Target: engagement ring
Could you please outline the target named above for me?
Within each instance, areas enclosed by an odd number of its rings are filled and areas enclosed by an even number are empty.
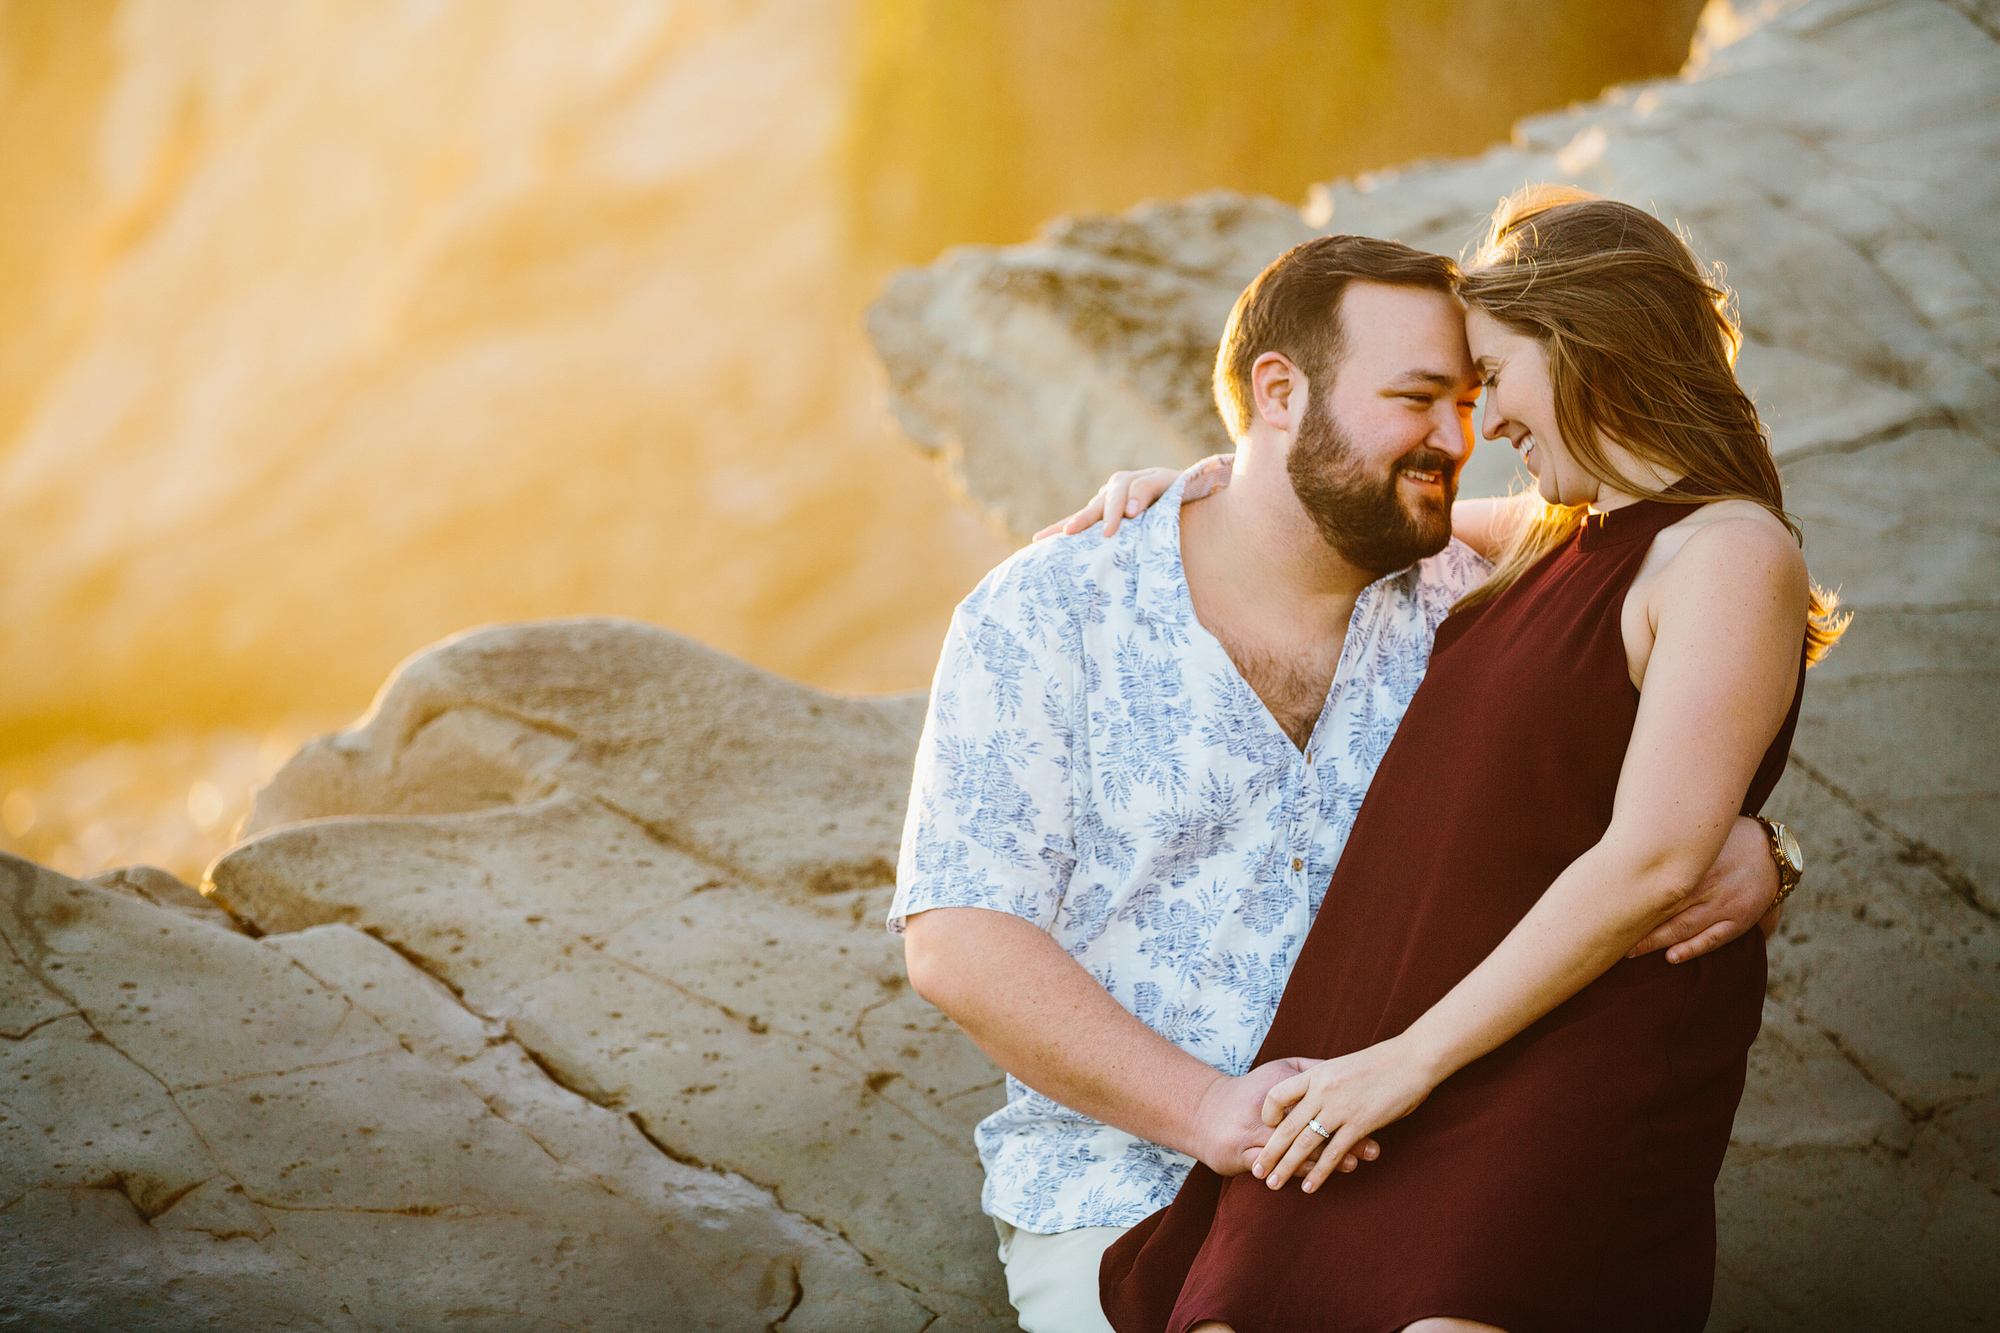
[[[1330,1140],[1333,1136],[1332,1132],[1323,1127],[1318,1120],[1315,1118],[1309,1121],[1307,1128],[1315,1132],[1324,1138]]]

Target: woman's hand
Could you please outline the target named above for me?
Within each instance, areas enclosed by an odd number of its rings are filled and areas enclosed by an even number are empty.
[[[1070,535],[1081,532],[1100,520],[1105,520],[1102,536],[1108,538],[1114,534],[1123,519],[1135,517],[1167,491],[1179,475],[1179,471],[1169,468],[1150,468],[1140,471],[1119,471],[1114,473],[1087,506],[1070,516],[1037,532],[1033,540],[1038,541],[1057,534]]]
[[[1271,1131],[1262,1117],[1271,1088],[1310,1069],[1317,1061],[1301,1058],[1285,1058],[1260,1065],[1240,1077],[1218,1077],[1205,1093],[1195,1111],[1188,1147],[1192,1154],[1221,1175],[1228,1176],[1248,1171]],[[1348,1153],[1338,1169],[1351,1172],[1362,1160],[1373,1160],[1380,1150],[1372,1140],[1363,1140]]]
[[[1136,471],[1115,471],[1089,504],[1067,518],[1036,532],[1033,540],[1038,541],[1053,535],[1075,535],[1103,519],[1102,537],[1112,537],[1124,519],[1135,517],[1165,494],[1181,474],[1177,469],[1157,467]],[[1232,456],[1218,455],[1197,464],[1182,497],[1186,503],[1196,500],[1228,485],[1231,473]]]
[[[1317,1154],[1317,1161],[1303,1179],[1303,1190],[1313,1193],[1373,1132],[1409,1114],[1426,1099],[1438,1082],[1400,1037],[1349,1055],[1319,1063],[1273,1087],[1266,1097],[1262,1119],[1274,1130],[1252,1164],[1252,1173],[1277,1190]],[[1332,1136],[1328,1138],[1309,1127],[1314,1119]]]

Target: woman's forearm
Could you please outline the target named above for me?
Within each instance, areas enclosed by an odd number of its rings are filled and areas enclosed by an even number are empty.
[[[1453,536],[1489,560],[1497,560],[1528,514],[1527,495],[1456,501],[1452,510]]]
[[[1630,849],[1608,838],[1569,866],[1493,952],[1397,1039],[1437,1083],[1512,1038],[1614,966],[1634,944],[1673,916],[1706,867],[1695,865],[1697,854]]]

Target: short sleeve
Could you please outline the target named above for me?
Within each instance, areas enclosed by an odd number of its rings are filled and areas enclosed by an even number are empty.
[[[1047,645],[1048,602],[1032,595],[1033,579],[1006,577],[1005,566],[956,610],[943,647],[916,760],[888,928],[900,935],[909,916],[939,907],[975,907],[1017,915],[1047,930],[1053,925],[1074,863],[1071,812],[1071,672]]]
[[[1419,599],[1424,607],[1429,629],[1434,632],[1456,602],[1485,582],[1495,566],[1455,536],[1441,552],[1421,562],[1419,578]]]

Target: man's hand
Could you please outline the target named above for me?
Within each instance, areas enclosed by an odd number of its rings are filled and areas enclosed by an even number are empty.
[[[1767,938],[1776,930],[1782,909],[1774,904],[1779,888],[1778,874],[1763,827],[1753,819],[1739,816],[1717,860],[1683,905],[1679,914],[1640,941],[1627,956],[1637,957],[1666,947],[1668,963],[1681,963],[1710,952],[1744,934],[1753,924],[1761,926]]]
[[[1243,1172],[1254,1162],[1273,1132],[1265,1121],[1264,1111],[1272,1089],[1323,1062],[1317,1060],[1293,1057],[1270,1061],[1239,1077],[1218,1077],[1206,1091],[1194,1111],[1192,1135],[1199,1160],[1225,1177]],[[1376,1159],[1380,1148],[1371,1138],[1356,1145],[1337,1169],[1353,1171],[1361,1161]]]
[[[1260,1118],[1268,1089],[1318,1062],[1310,1060],[1275,1061],[1236,1079],[1226,1076],[1165,1039],[1124,1008],[1041,928],[1017,916],[976,908],[941,908],[910,916],[904,940],[912,987],[944,1012],[997,1064],[1038,1092],[1090,1117],[1199,1159],[1224,1175],[1245,1171],[1270,1132]],[[1372,1160],[1375,1145],[1359,1144],[1347,1156]]]

